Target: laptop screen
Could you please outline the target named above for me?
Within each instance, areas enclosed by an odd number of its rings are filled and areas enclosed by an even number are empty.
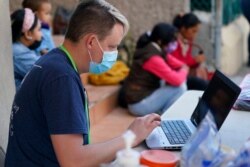
[[[219,130],[230,111],[233,105],[240,93],[241,89],[234,83],[224,75],[220,72],[217,70],[214,75],[207,88],[203,94],[196,107],[191,117],[191,120],[197,127],[206,115],[209,110],[210,110],[213,116]]]

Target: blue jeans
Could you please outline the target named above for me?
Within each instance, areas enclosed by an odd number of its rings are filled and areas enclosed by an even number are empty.
[[[161,114],[163,113],[177,100],[187,89],[186,83],[185,83],[178,87],[176,87],[164,84],[150,95],[139,102],[134,104],[128,105],[129,111],[134,115],[139,116],[143,116],[152,113],[156,113]]]

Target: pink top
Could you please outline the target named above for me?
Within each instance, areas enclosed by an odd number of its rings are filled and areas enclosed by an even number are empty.
[[[184,45],[183,47],[181,43],[178,39],[178,46],[176,50],[172,53],[173,56],[184,63],[188,66],[192,68],[194,67],[194,68],[198,66],[198,64],[194,58],[193,59],[192,52],[192,43],[189,42],[189,44],[185,44],[187,48],[186,48],[187,50],[184,49]]]
[[[173,86],[179,86],[186,80],[188,72],[186,70],[180,69],[180,68],[185,64],[175,58],[171,55],[168,55],[166,61],[161,57],[157,55],[155,55],[148,59],[143,65],[143,69],[152,73],[168,83],[169,84]]]

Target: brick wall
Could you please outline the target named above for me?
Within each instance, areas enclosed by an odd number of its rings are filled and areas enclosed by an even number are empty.
[[[177,1],[169,0],[106,0],[111,3],[119,9],[129,20],[131,27],[130,31],[132,35],[137,39],[138,35],[152,28],[154,24],[158,23],[159,22],[166,21],[164,22],[172,21],[172,18],[178,13],[189,10],[189,0],[175,0]],[[51,0],[51,1],[53,5],[53,11],[55,11],[56,7],[59,5],[63,5],[67,7],[68,8],[72,8],[76,5],[79,0]],[[12,11],[20,7],[22,0],[10,0],[10,10]]]

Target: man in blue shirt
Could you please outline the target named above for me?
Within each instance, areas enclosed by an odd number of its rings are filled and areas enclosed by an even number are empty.
[[[22,83],[20,88],[16,94],[13,104],[10,119],[9,139],[6,156],[5,167],[25,167],[44,166],[48,167],[61,166],[97,166],[101,163],[111,161],[114,157],[116,152],[124,147],[124,143],[121,136],[107,142],[95,144],[90,144],[89,131],[89,119],[87,98],[85,90],[81,82],[79,74],[88,72],[97,73],[101,73],[111,68],[117,57],[117,47],[128,30],[128,23],[125,17],[115,8],[108,3],[102,0],[94,0],[80,3],[71,18],[64,42],[62,46],[53,50],[37,61]],[[156,114],[151,114],[137,119],[128,127],[137,135],[133,146],[137,145],[146,138],[153,129],[160,124],[160,116]]]

